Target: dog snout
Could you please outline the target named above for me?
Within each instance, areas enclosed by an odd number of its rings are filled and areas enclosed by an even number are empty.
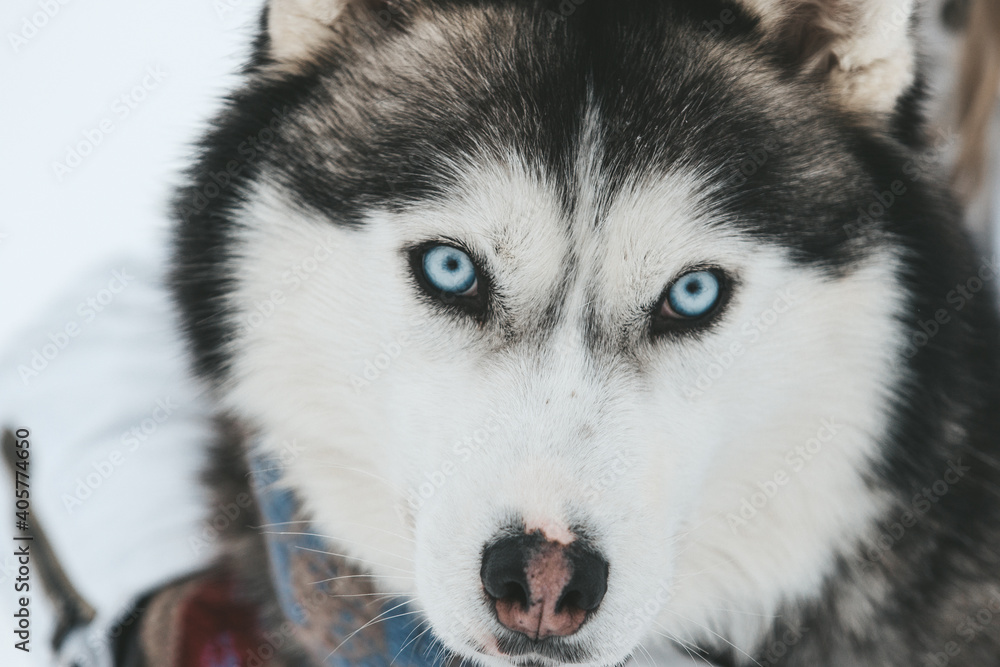
[[[505,627],[535,640],[573,635],[580,629],[589,614],[598,608],[607,591],[609,565],[601,556],[578,541],[565,545],[547,540],[539,532],[503,538],[487,546],[483,553],[481,577],[484,588],[492,603],[498,620]]]

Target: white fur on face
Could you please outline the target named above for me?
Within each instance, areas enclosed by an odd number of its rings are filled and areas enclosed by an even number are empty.
[[[566,220],[554,189],[513,162],[467,170],[466,184],[448,200],[395,214],[373,211],[361,229],[345,229],[296,208],[264,186],[246,212],[234,303],[241,314],[228,405],[258,427],[276,453],[293,440],[301,454],[288,457],[286,480],[305,501],[319,531],[330,536],[388,591],[411,594],[448,647],[485,665],[511,665],[492,648],[499,625],[484,602],[480,573],[482,548],[502,529],[520,521],[557,539],[580,527],[610,565],[609,590],[600,608],[574,638],[603,666],[620,662],[639,644],[663,636],[715,640],[718,633],[750,653],[757,632],[770,623],[779,603],[816,594],[838,548],[863,535],[881,504],[861,480],[882,433],[898,333],[894,317],[900,307],[894,257],[876,257],[849,275],[837,278],[791,263],[785,252],[712,219],[694,198],[696,177],[683,174],[633,184],[616,197],[595,227],[595,202],[582,201],[575,220]],[[434,239],[462,243],[482,256],[503,305],[497,320],[481,324],[434,305],[413,280],[404,249]],[[698,335],[650,338],[647,317],[667,285],[692,266],[719,266],[735,279],[734,296],[716,325]]]

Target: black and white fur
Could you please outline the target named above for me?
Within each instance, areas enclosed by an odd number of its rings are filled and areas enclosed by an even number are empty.
[[[253,57],[178,198],[174,285],[200,372],[214,383],[220,406],[277,453],[295,442],[285,475],[317,526],[389,593],[410,594],[440,640],[456,654],[486,667],[522,664],[496,649],[501,628],[483,599],[479,565],[484,544],[513,522],[554,537],[582,529],[611,565],[607,597],[572,641],[585,666],[615,665],[656,642],[673,641],[722,665],[888,666],[1000,664],[1000,474],[997,319],[990,284],[997,267],[974,256],[951,199],[925,159],[919,109],[921,85],[909,0],[591,0],[567,2],[426,0],[383,3],[342,0],[273,0]],[[435,240],[461,244],[477,258],[490,290],[483,312],[466,313],[425,293],[407,256],[411,248]],[[709,327],[658,332],[650,319],[672,279],[694,266],[716,266],[730,278],[728,302]],[[878,215],[860,216],[897,184],[905,189]]]

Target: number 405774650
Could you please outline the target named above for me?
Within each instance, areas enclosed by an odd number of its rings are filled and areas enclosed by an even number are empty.
[[[15,488],[15,498],[16,516],[18,521],[17,526],[22,530],[27,530],[30,503],[29,476],[30,446],[28,429],[21,428],[15,432],[14,455],[12,470],[14,474]]]

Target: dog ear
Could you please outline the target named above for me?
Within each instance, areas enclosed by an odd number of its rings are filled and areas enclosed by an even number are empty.
[[[738,0],[759,19],[767,40],[800,67],[804,73],[819,76],[837,101],[846,108],[863,113],[891,113],[898,99],[912,86],[915,75],[915,55],[910,33],[916,0]]]
[[[266,12],[266,23],[271,57],[280,64],[291,65],[305,61],[325,45],[337,38],[339,23],[345,20],[345,14],[355,7],[360,10],[358,19],[381,24],[383,28],[394,16],[388,7],[392,3],[373,0],[269,0]]]

